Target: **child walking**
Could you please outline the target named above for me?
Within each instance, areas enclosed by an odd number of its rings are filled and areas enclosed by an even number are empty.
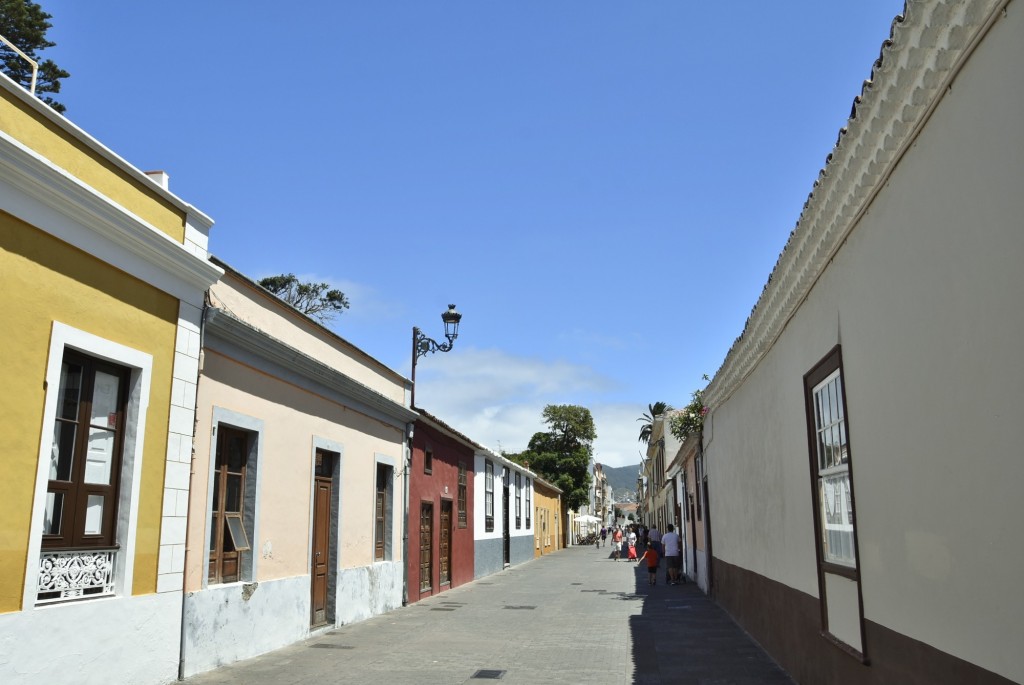
[[[653,546],[648,546],[646,550],[637,563],[638,567],[646,558],[649,575],[649,585],[655,585],[658,568],[659,554]]]

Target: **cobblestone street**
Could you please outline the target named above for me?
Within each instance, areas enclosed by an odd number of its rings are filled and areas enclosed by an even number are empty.
[[[608,548],[575,547],[520,565],[390,613],[332,631],[284,649],[188,679],[188,685],[232,683],[388,683],[416,685],[499,682],[527,684],[550,683],[624,684],[715,683],[723,684],[788,683],[792,682],[715,604],[692,585],[665,586],[663,564],[658,586],[648,586],[646,570],[625,561],[610,560]]]

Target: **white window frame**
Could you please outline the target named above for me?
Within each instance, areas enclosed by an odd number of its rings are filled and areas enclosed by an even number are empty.
[[[531,484],[532,482],[530,478],[525,478],[525,485],[524,489],[525,493],[525,529],[528,530],[532,529],[533,519],[531,515],[532,511],[532,499],[531,494],[532,488]]]
[[[845,461],[823,467],[820,436],[826,431],[838,431],[840,436],[840,447],[848,449],[845,421],[846,411],[844,404],[842,389],[843,380],[841,370],[837,368],[812,388],[811,393],[814,404],[815,462],[817,466],[816,479],[818,490],[819,517],[822,529],[822,559],[824,563],[847,567],[855,572],[858,568],[854,541],[855,537],[850,486],[851,476],[848,452]],[[837,477],[845,476],[846,486],[838,505],[837,515],[846,523],[831,524],[827,519],[826,512],[830,508],[827,495],[839,496],[838,492],[827,490],[827,482]],[[838,381],[835,405],[840,412],[829,424],[823,425],[823,418],[818,411],[820,394]],[[830,526],[848,534],[849,542],[849,555],[843,556],[834,554],[832,546],[828,544]]]
[[[484,506],[485,532],[493,532],[494,528],[494,466],[493,462],[489,460],[485,460],[484,477]]]
[[[55,320],[52,324],[45,379],[44,407],[27,555],[22,609],[36,608],[37,604],[39,566],[42,547],[43,526],[52,439],[52,430],[56,417],[61,371],[65,350],[69,349],[128,368],[130,372],[129,394],[126,412],[121,478],[118,493],[118,507],[114,538],[119,547],[114,562],[114,598],[132,595],[138,512],[147,415],[151,388],[153,359],[151,355]],[[110,599],[110,594],[78,598],[47,607],[96,599]]]

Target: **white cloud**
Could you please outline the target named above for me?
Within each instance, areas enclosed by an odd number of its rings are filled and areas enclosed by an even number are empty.
[[[635,420],[643,413],[635,404],[621,403],[614,404],[599,404],[591,408],[597,427],[598,437],[594,446],[595,460],[600,463],[615,467],[637,464],[641,461],[640,453],[645,452],[646,446],[638,441],[641,424]]]
[[[601,402],[602,395],[617,388],[617,383],[588,367],[564,361],[545,361],[514,356],[497,350],[478,350],[470,348],[460,350],[460,354],[420,363],[417,368],[417,404],[475,441],[496,450],[519,451],[525,449],[534,433],[545,430],[542,420],[542,409],[549,404],[575,404],[589,408],[594,417],[598,438],[595,442],[595,460],[613,467],[639,462],[636,417],[643,413],[631,404]]]

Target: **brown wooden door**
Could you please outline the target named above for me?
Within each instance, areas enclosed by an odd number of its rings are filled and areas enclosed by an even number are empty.
[[[330,566],[329,553],[330,516],[332,495],[332,483],[329,477],[316,476],[315,480],[313,524],[313,538],[311,568],[311,625],[320,625],[327,622],[326,610],[327,598],[328,574]]]
[[[450,572],[451,562],[451,538],[452,504],[451,500],[443,500],[441,504],[439,552],[439,583],[442,585],[450,584],[451,580]]]
[[[420,593],[430,592],[432,588],[432,565],[433,503],[421,503],[420,530]]]

